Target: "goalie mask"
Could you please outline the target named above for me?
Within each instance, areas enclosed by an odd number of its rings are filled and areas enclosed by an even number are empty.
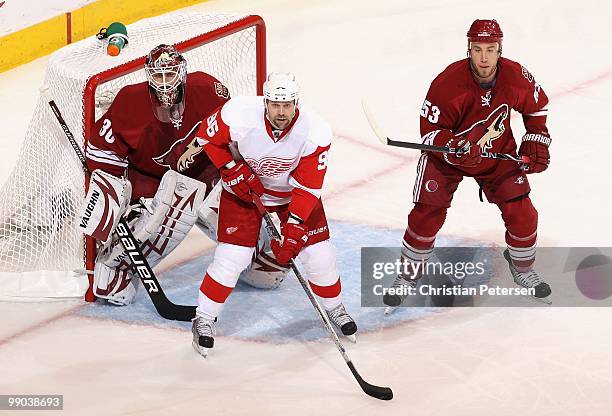
[[[187,75],[186,65],[186,61],[182,55],[172,46],[163,44],[154,48],[147,56],[144,68],[149,85],[149,90],[155,116],[159,120],[166,123],[173,122],[175,123],[182,118],[184,108],[186,79]]]

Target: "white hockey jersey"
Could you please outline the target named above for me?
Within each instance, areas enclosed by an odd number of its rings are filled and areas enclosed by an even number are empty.
[[[327,170],[328,154],[331,142],[332,133],[330,125],[313,111],[305,107],[299,106],[290,125],[277,138],[272,132],[272,128],[265,115],[264,99],[260,96],[234,97],[204,120],[197,135],[206,152],[215,165],[220,168],[233,160],[229,145],[235,143],[241,156],[260,179],[265,189],[262,201],[267,207],[287,204],[291,202],[290,211],[302,219],[306,218],[320,197],[324,177]]]

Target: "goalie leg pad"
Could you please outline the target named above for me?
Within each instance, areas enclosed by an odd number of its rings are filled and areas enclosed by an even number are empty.
[[[206,184],[172,171],[168,171],[163,177],[154,198],[147,200],[142,200],[130,213],[129,225],[151,267],[155,266],[165,257],[173,251],[186,236],[197,220],[197,209],[203,202],[205,196]],[[107,300],[121,299],[123,289],[130,290],[128,285],[123,284],[125,273],[125,279],[128,283],[134,275],[131,263],[119,241],[114,240],[110,245],[98,255],[94,272],[94,278],[96,289],[96,295]],[[117,279],[114,273],[108,272],[106,268],[118,272]],[[98,266],[99,262],[106,267]]]
[[[110,303],[120,306],[125,306],[131,304],[137,292],[137,286],[132,278],[132,274],[126,267],[122,268],[112,268],[100,262],[95,264],[94,275],[95,285],[94,292],[95,296],[101,298],[105,299]]]
[[[126,179],[122,178],[118,178],[113,175],[98,169],[93,171],[90,181],[87,195],[79,211],[79,219],[78,226],[84,234],[91,236],[102,242],[107,242],[115,229],[121,217],[125,212],[129,203],[131,195],[131,183]]]
[[[199,229],[207,235],[212,241],[217,241],[218,212],[219,210],[220,199],[222,188],[220,180],[211,190],[200,206],[197,211],[198,219],[196,223]]]
[[[265,229],[265,224],[262,224],[258,244],[252,261],[250,265],[240,276],[240,280],[256,288],[263,289],[275,289],[279,287],[289,271],[288,265],[280,265],[276,260],[271,248],[270,240]],[[278,230],[280,226],[280,221],[276,216],[272,216],[273,221]]]

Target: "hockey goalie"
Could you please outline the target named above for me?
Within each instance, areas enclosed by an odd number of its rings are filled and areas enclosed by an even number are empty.
[[[187,61],[173,46],[159,45],[148,53],[144,68],[148,81],[122,88],[106,112],[96,123],[86,149],[87,166],[92,173],[87,194],[77,219],[79,227],[84,233],[97,239],[100,245],[95,263],[93,289],[95,296],[116,305],[128,305],[133,301],[137,288],[131,263],[122,246],[113,236],[114,227],[124,215],[152,268],[176,248],[196,224],[211,239],[215,240],[220,193],[219,172],[204,152],[195,135],[205,115],[226,102],[230,97],[229,91],[219,80],[203,72],[187,73]],[[242,280],[256,288],[273,289],[280,285],[288,270],[274,261],[266,233],[260,233],[261,237],[249,268],[241,276]]]

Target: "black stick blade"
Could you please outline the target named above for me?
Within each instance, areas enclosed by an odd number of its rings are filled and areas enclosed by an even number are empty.
[[[179,321],[188,322],[192,321],[196,314],[196,306],[178,305],[171,303],[169,300],[159,305],[154,305],[159,314],[164,318],[168,320],[174,320]]]
[[[373,385],[366,382],[360,375],[355,368],[352,362],[348,360],[347,364],[354,376],[357,380],[363,391],[368,395],[377,399],[382,400],[390,400],[393,398],[393,394],[392,390],[388,387],[382,387]]]

